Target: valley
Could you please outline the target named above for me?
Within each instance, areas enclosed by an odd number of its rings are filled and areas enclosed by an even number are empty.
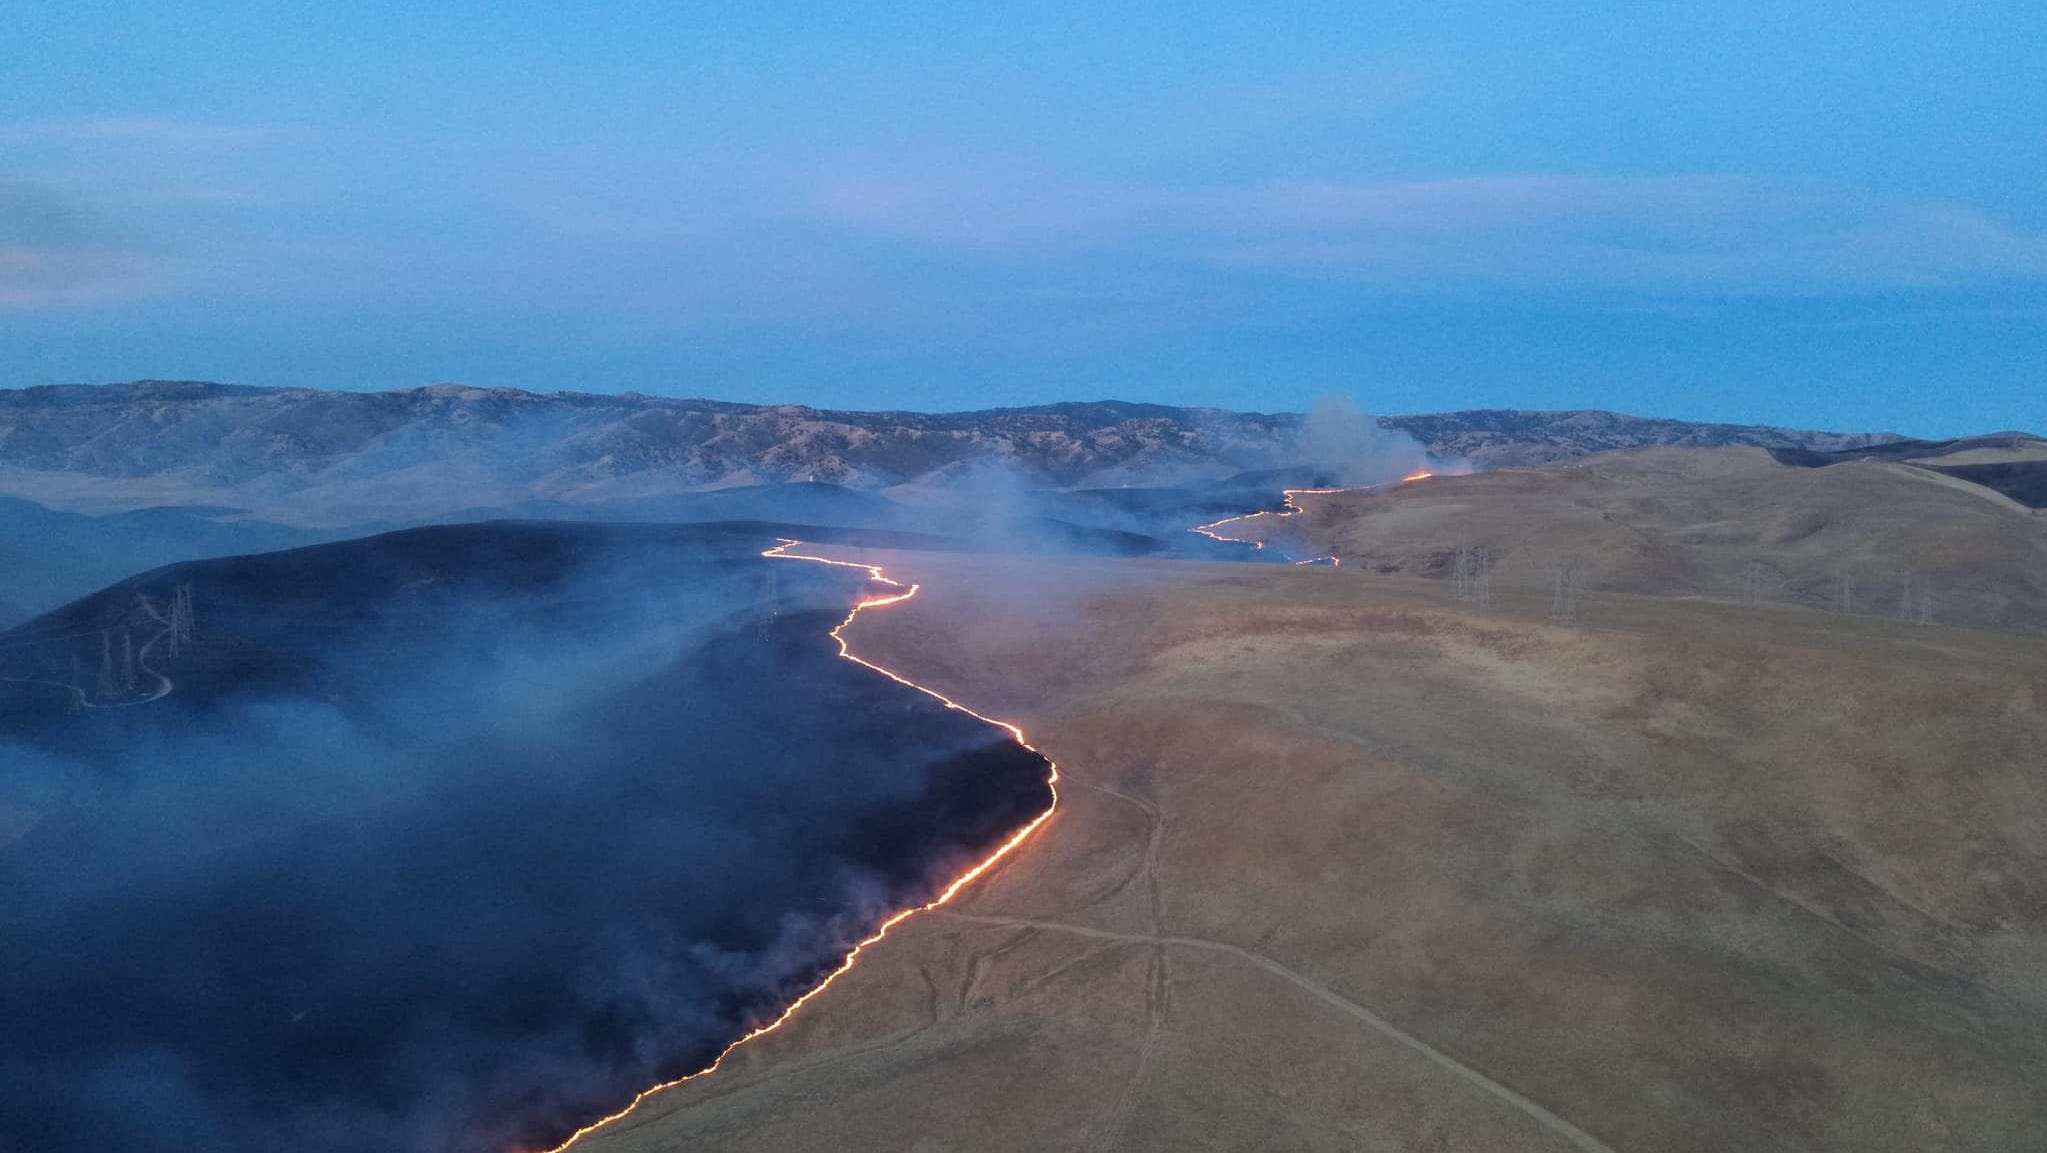
[[[614,1048],[533,1106],[463,1123],[465,1146],[481,1150],[934,1149],[1130,1148],[1896,1149],[2004,1147],[2046,1120],[2047,1012],[2043,786],[2028,769],[2047,754],[2042,520],[2024,503],[1912,458],[1784,462],[1762,448],[1654,446],[1511,469],[1282,490],[1265,508],[1196,524],[1186,537],[1253,565],[1123,546],[1111,512],[1153,530],[1273,481],[1316,482],[1313,470],[1141,489],[1046,492],[1026,517],[976,518],[952,537],[848,526],[538,522],[456,525],[146,572],[0,637],[0,719],[22,748],[114,771],[130,750],[243,731],[278,702],[338,709],[357,743],[444,750],[481,736],[487,763],[518,781],[567,748],[550,717],[597,702],[609,758],[637,765],[661,697],[680,693],[725,748],[736,717],[701,677],[709,659],[740,693],[794,676],[796,648],[823,641],[864,686],[812,699],[881,756],[908,730],[898,704],[864,716],[859,700],[896,688],[1016,744],[948,762],[922,813],[863,816],[855,839],[803,842],[890,876],[889,895],[719,999],[718,1025],[633,1008],[629,1058]],[[76,812],[25,797],[0,797],[0,850],[29,865],[78,827]],[[339,811],[340,827],[374,832],[443,789],[415,784]],[[860,586],[844,619],[801,608],[816,578]],[[288,740],[228,755],[233,776],[302,756]],[[574,688],[507,736],[503,701]],[[1019,774],[1054,762],[1057,808],[1035,805]],[[438,710],[484,722],[470,738],[414,730]],[[368,670],[430,651],[397,692]],[[673,810],[637,784],[627,827]],[[976,774],[999,761],[1011,782],[985,798]],[[526,809],[510,797],[482,814],[505,829]],[[287,842],[228,837],[234,860]],[[396,1141],[418,1141],[420,1120],[380,1120]],[[532,1045],[513,1031],[491,1034],[508,1061]],[[895,844],[893,865],[855,846],[875,834]],[[721,618],[694,656],[685,638]],[[551,1051],[593,1053],[553,1034]]]
[[[1049,805],[1048,763],[1005,730],[841,659],[830,630],[865,593],[862,573],[760,556],[761,527],[502,523],[418,530],[298,550],[177,565],[139,575],[0,637],[0,948],[15,960],[0,977],[0,1079],[8,1088],[0,1146],[59,1151],[436,1149],[487,1152],[559,1140],[652,1081],[693,1070],[824,975],[899,908],[938,898],[966,864],[1008,844]]]
[[[2047,1148],[2047,89],[2047,5],[1610,4],[453,5],[29,4],[9,6],[0,113],[0,1153],[2020,1153]]]

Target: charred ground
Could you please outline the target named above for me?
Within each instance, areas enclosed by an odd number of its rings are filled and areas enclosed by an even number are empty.
[[[0,636],[0,675],[43,681],[0,683],[0,746],[11,769],[0,794],[0,947],[13,959],[1,981],[0,1146],[55,1150],[490,1149],[548,1141],[652,1080],[690,1070],[830,962],[874,921],[1044,808],[1046,764],[987,726],[841,660],[826,635],[858,590],[857,578],[759,558],[769,527],[498,524],[418,530],[356,542],[170,567],[140,576]],[[192,603],[192,639],[148,659],[176,688],[147,704],[98,693],[108,634],[149,629],[183,589]]]

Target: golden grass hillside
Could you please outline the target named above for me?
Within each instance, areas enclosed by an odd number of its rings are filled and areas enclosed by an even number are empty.
[[[1301,497],[1307,515],[1241,521],[1241,535],[1278,537],[1290,553],[1334,553],[1346,564],[1385,574],[1448,577],[1458,548],[1486,548],[1496,585],[1548,590],[1566,570],[1585,588],[1656,596],[1742,599],[1751,561],[1763,601],[1831,609],[1845,578],[1849,611],[1980,627],[2047,633],[2047,518],[1986,488],[1908,464],[1860,460],[1811,470],[1780,465],[1760,448],[1660,448],[1601,455],[1535,468],[1441,477],[1385,490]]]
[[[2047,649],[2032,638],[1804,611],[1590,593],[1585,628],[1547,623],[1541,598],[1505,596],[1488,612],[1448,601],[1440,583],[1337,570],[874,553],[892,572],[926,582],[915,601],[865,614],[849,633],[857,651],[1024,726],[1066,774],[1060,811],[1029,845],[950,907],[908,920],[782,1029],[741,1048],[718,1073],[661,1095],[583,1144],[594,1153],[682,1150],[1682,1150],[2011,1150],[2032,1147],[2047,1127]]]

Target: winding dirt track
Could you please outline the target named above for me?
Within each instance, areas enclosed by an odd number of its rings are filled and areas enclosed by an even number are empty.
[[[132,707],[162,699],[175,690],[175,682],[167,674],[148,663],[154,648],[176,628],[146,597],[138,592],[137,600],[144,612],[161,626],[138,650],[135,657],[138,670],[156,679],[158,685],[148,695],[125,700],[102,703],[92,700],[91,695],[79,686],[64,682],[49,681],[38,678],[0,676],[0,681],[39,685],[62,689],[72,694],[78,707],[92,709],[106,709]],[[52,638],[38,638],[24,643],[40,643],[48,640],[94,635],[91,631]]]
[[[1330,570],[878,552],[891,573],[927,583],[916,602],[854,636],[862,657],[1022,719],[1062,763],[1060,819],[955,903],[903,927],[837,991],[734,1058],[718,1078],[664,1099],[590,1141],[590,1153],[898,1153],[1448,1150],[1859,1153],[2031,1148],[2046,1125],[2047,921],[2015,896],[2047,886],[2038,751],[2047,745],[2047,654],[2032,640],[1686,601],[1591,597],[1597,629],[1549,624],[1546,589],[1478,613],[1431,584]]]
[[[156,678],[159,683],[157,689],[148,696],[126,704],[138,704],[161,699],[175,690],[175,684],[169,676],[148,663],[148,657],[157,644],[172,633],[176,626],[145,597],[138,593],[137,599],[144,611],[161,625],[159,631],[146,642],[137,653],[137,665],[140,670]]]
[[[1066,923],[1014,917],[976,915],[950,910],[937,910],[940,916],[978,924],[1032,929],[1124,943],[1199,950],[1237,958],[1302,990],[1324,1003],[1360,1021],[1377,1032],[1396,1041],[1510,1105],[1588,1153],[1616,1153],[1609,1146],[1539,1104],[1395,1026],[1379,1014],[1263,954],[1224,942],[1192,937],[1125,933]]]

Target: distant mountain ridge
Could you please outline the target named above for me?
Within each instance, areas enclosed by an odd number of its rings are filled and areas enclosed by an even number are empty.
[[[1601,410],[1500,410],[1496,409],[1386,417],[1380,423],[1412,434],[1438,456],[1461,457],[1483,467],[1525,465],[1607,451],[1657,446],[1716,447],[1736,445],[1833,453],[1870,447],[1907,439],[1895,433],[1847,433],[1642,417]]]
[[[438,514],[454,507],[505,507],[533,499],[598,504],[737,485],[813,480],[870,489],[945,482],[995,463],[1034,486],[1074,488],[1212,478],[1289,463],[1307,417],[1106,401],[950,413],[860,412],[626,394],[552,393],[443,384],[395,392],[337,392],[179,381],[141,381],[112,385],[56,385],[0,392],[0,492],[85,511],[186,504],[232,505],[291,522],[339,524]],[[1411,433],[1433,454],[1492,468],[1652,444],[1742,444],[1829,452],[1888,442],[1890,434],[1840,433],[1657,420],[1607,412],[1483,411],[1379,418],[1382,426]]]
[[[2047,440],[2027,433],[2009,431],[1940,441],[1901,439],[1882,444],[1829,452],[1803,448],[1773,448],[1772,455],[1779,463],[1808,468],[1821,468],[1856,460],[1872,459],[1908,463],[1995,491],[2021,505],[2035,509],[2047,508]]]

